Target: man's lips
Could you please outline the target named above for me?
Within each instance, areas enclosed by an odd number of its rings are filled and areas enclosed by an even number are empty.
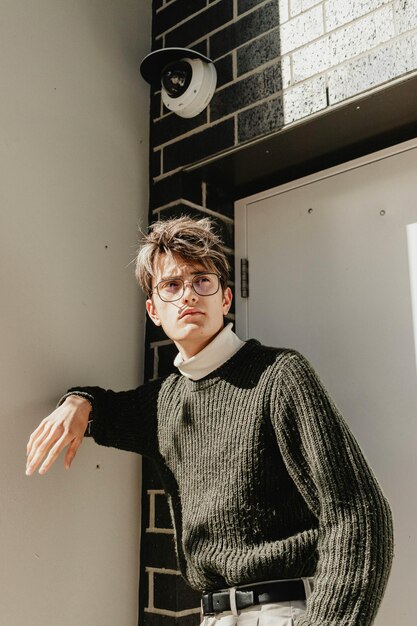
[[[179,319],[181,319],[186,316],[189,315],[203,314],[203,312],[197,309],[187,308],[180,314]]]

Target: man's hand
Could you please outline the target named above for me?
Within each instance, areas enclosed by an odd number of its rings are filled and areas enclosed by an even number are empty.
[[[69,468],[81,443],[88,424],[89,415],[91,411],[91,404],[85,399],[78,396],[68,396],[64,403],[43,420],[31,435],[27,445],[27,459],[26,474],[31,476],[47,454],[46,458],[39,470],[40,475],[46,473],[62,451],[64,447],[69,446],[65,456],[64,464],[66,469]]]

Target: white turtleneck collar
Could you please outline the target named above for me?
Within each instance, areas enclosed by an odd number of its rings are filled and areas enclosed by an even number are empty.
[[[179,352],[175,359],[174,364],[184,376],[193,380],[198,380],[209,374],[223,364],[241,348],[245,342],[241,340],[232,330],[233,323],[230,322],[209,344],[194,356],[184,360]]]

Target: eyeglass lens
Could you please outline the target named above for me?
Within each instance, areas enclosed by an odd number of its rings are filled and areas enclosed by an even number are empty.
[[[199,274],[192,279],[192,286],[194,290],[198,295],[205,296],[213,295],[219,290],[219,277],[215,274],[209,273],[207,274]],[[180,277],[159,282],[156,288],[161,299],[167,301],[174,301],[181,298],[184,292],[184,282]]]

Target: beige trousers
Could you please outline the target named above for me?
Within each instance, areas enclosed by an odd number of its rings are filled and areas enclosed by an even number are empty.
[[[213,615],[204,616],[201,626],[295,626],[299,617],[304,614],[306,607],[306,600],[299,601],[293,601],[256,605],[240,610],[239,615],[235,615],[230,611],[226,611]]]
[[[296,626],[297,621],[304,613],[306,609],[307,601],[305,600],[280,602],[256,605],[237,611],[237,614],[231,611],[225,611],[212,615],[204,616],[200,626]],[[311,579],[303,579],[307,598],[311,593],[313,585]]]

